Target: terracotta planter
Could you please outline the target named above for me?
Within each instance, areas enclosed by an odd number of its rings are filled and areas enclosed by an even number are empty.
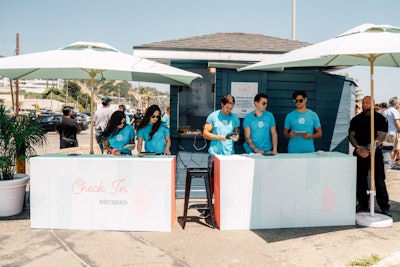
[[[30,178],[28,174],[15,174],[13,180],[0,181],[0,217],[12,216],[18,214],[22,211],[23,207],[25,194],[26,186]]]

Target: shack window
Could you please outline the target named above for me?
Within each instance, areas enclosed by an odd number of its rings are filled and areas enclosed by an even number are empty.
[[[179,108],[178,131],[183,132],[190,131],[190,132],[198,130],[202,131],[206,118],[214,109],[214,99],[215,91],[214,93],[215,81],[215,73],[211,73],[206,69],[190,69],[190,71],[201,74],[204,79],[197,79],[191,83],[191,87],[181,87],[179,94]]]

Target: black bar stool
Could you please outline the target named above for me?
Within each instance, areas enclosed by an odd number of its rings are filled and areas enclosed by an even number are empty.
[[[191,184],[192,179],[199,178],[203,179],[204,181],[205,186],[206,190],[207,200],[208,207],[203,208],[209,210],[210,212],[210,216],[213,229],[215,226],[214,211],[213,207],[212,198],[210,190],[209,176],[209,172],[208,168],[187,168],[186,180],[185,189],[184,210],[183,223],[183,229],[185,229],[185,226],[187,218],[187,214],[189,207],[189,203]]]

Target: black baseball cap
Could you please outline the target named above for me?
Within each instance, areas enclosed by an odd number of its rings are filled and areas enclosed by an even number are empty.
[[[102,103],[107,103],[112,101],[110,97],[106,96],[103,96],[102,99]]]

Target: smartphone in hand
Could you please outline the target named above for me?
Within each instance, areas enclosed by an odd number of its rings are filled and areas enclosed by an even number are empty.
[[[236,133],[230,133],[224,138],[229,139],[230,139],[234,142],[237,142],[239,138],[239,135]]]
[[[229,133],[224,137],[227,139],[233,139],[237,138],[238,134],[236,133]]]

